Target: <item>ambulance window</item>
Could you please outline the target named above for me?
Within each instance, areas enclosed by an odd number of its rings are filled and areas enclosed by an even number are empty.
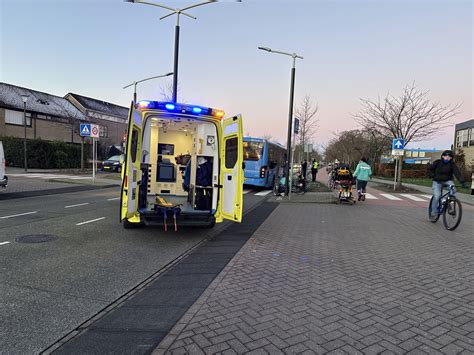
[[[226,140],[225,147],[225,167],[229,169],[233,168],[235,165],[237,161],[238,155],[238,140],[236,136],[235,138],[231,138]]]
[[[131,148],[131,152],[132,162],[135,162],[136,160],[137,155],[138,139],[138,130],[134,129],[133,128],[132,135]]]

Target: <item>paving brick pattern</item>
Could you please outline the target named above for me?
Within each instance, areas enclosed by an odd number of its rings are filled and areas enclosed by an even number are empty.
[[[447,232],[441,226],[427,223],[424,209],[385,209],[359,205],[353,207],[329,205],[281,204],[259,229],[163,341],[154,353],[181,354],[185,353],[260,354],[300,353],[305,354],[474,354],[474,238],[472,234],[472,214],[465,216],[464,224],[455,233]]]

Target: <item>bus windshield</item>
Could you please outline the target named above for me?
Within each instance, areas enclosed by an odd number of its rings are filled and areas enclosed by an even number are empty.
[[[263,154],[263,152],[264,142],[256,142],[244,141],[243,144],[243,156],[244,160],[252,161],[256,161],[260,160]]]

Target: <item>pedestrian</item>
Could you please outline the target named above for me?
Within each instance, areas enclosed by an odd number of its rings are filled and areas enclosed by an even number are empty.
[[[358,201],[365,201],[365,196],[367,183],[369,179],[372,174],[372,170],[365,157],[362,157],[359,162],[353,175],[357,182],[356,185],[358,193]]]
[[[304,180],[306,180],[307,172],[307,166],[308,164],[306,159],[302,162],[301,166],[302,170],[302,176]]]
[[[431,206],[431,212],[430,217],[432,221],[436,221],[437,217],[440,213],[438,203],[442,193],[443,186],[447,186],[454,185],[453,181],[453,174],[461,184],[465,187],[467,186],[459,169],[453,160],[454,155],[451,150],[445,150],[442,154],[440,159],[436,160],[429,167],[428,172],[429,176],[433,179],[432,183],[433,203]]]
[[[316,178],[318,171],[318,167],[319,165],[315,158],[314,160],[313,158],[312,167],[311,165],[312,182],[316,182]]]

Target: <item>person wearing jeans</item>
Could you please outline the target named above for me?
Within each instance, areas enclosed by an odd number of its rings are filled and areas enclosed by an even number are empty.
[[[354,177],[358,180],[357,181],[358,201],[365,200],[366,187],[369,179],[372,174],[372,170],[365,157],[362,157],[359,162],[354,173]]]
[[[440,159],[434,161],[429,168],[428,173],[433,179],[432,185],[433,201],[434,202],[431,207],[431,219],[435,221],[440,212],[438,202],[442,194],[442,188],[445,186],[453,185],[453,176],[455,176],[460,183],[464,186],[465,184],[463,177],[459,169],[453,160],[454,155],[451,150],[445,150],[442,154]]]

